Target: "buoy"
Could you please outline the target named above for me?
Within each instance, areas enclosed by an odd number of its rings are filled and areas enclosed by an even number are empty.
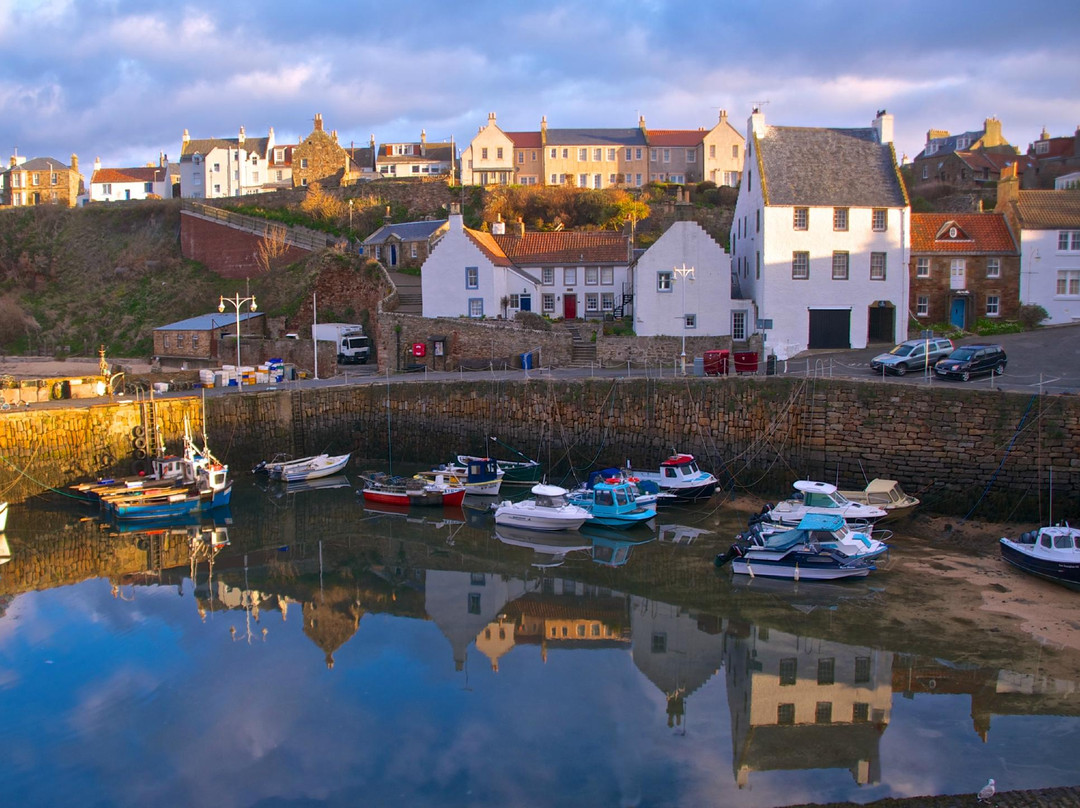
[[[794,573],[794,579],[797,583],[800,579],[800,573],[798,563],[796,562]]]

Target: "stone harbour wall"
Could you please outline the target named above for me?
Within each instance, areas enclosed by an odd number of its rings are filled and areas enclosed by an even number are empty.
[[[856,489],[875,477],[895,479],[937,512],[964,514],[981,499],[981,517],[1026,518],[1045,510],[1051,468],[1053,472],[1055,514],[1065,518],[1080,505],[1080,399],[1068,396],[1042,397],[952,386],[931,388],[854,382],[744,376],[720,378],[543,380],[503,381],[474,377],[455,382],[400,382],[230,394],[205,400],[210,448],[240,471],[275,453],[304,454],[350,452],[386,467],[391,462],[439,463],[459,452],[511,457],[487,439],[492,436],[543,462],[556,483],[602,464],[653,467],[674,451],[691,452],[731,490],[771,497],[786,495],[795,479],[810,478]],[[126,470],[132,463],[132,431],[140,423],[139,404],[118,404],[80,409],[29,411],[0,416],[0,441],[5,461],[0,480],[12,501],[34,494],[41,484],[60,486],[112,469]],[[176,446],[186,412],[201,431],[201,401],[195,398],[160,400],[169,448]]]

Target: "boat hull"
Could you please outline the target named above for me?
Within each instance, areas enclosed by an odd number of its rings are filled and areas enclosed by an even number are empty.
[[[1002,538],[1000,542],[1000,550],[1003,560],[1023,571],[1080,592],[1080,562],[1068,562],[1037,557],[1028,552],[1018,543]]]
[[[291,483],[313,480],[331,476],[340,472],[349,462],[350,454],[334,457],[326,457],[323,461],[317,458],[303,464],[285,464],[276,474],[272,471],[270,475],[272,479],[277,479]]]
[[[497,525],[547,532],[577,530],[588,520],[588,516],[572,517],[556,517],[540,514],[534,514],[518,512],[500,513],[496,511],[495,521]]]
[[[794,562],[788,559],[776,560],[758,557],[747,556],[732,560],[731,564],[734,574],[796,580],[834,580],[866,576],[875,569],[873,565],[863,564],[844,566],[828,561],[817,563],[812,557]]]
[[[108,508],[109,514],[118,521],[128,521],[133,520],[144,521],[165,520],[213,510],[228,505],[231,499],[231,483],[226,488],[216,491],[211,494],[191,494],[158,499],[147,497],[147,501],[131,501],[111,503]]]

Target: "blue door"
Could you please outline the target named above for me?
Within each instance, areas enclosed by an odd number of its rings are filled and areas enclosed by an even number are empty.
[[[527,295],[522,295],[519,299],[520,311],[531,311],[531,296]]]
[[[950,323],[958,329],[964,329],[966,322],[966,299],[962,298],[955,298],[952,303],[950,313]]]

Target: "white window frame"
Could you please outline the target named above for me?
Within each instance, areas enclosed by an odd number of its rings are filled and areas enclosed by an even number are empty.
[[[600,285],[614,285],[614,268],[611,266],[600,266]]]
[[[586,266],[585,269],[584,279],[585,285],[589,286],[598,285],[599,279],[599,267],[595,266]]]
[[[809,280],[810,274],[809,251],[793,251],[792,264],[792,280]]]
[[[986,297],[986,317],[998,317],[1000,314],[1000,296],[996,294],[988,294]]]
[[[883,232],[887,231],[888,225],[888,211],[885,209],[873,209],[872,214],[872,230],[876,232]]]
[[[563,267],[563,286],[577,286],[577,267]]]
[[[601,310],[605,312],[609,312],[614,310],[614,292],[600,292],[601,302]]]
[[[684,313],[683,316],[684,329],[696,329],[697,325],[696,313]]]
[[[744,341],[747,336],[747,312],[744,310],[733,310],[731,313],[731,333],[733,341]]]
[[[468,298],[468,315],[470,318],[477,319],[483,318],[484,314],[483,300],[482,296],[477,298]]]
[[[1073,252],[1080,251],[1080,230],[1062,230],[1058,232],[1058,252]]]
[[[872,281],[885,281],[887,278],[887,253],[883,252],[871,252],[870,257],[870,268],[869,279]]]
[[[586,300],[586,312],[592,312],[594,313],[599,312],[599,294],[594,292],[585,294]]]
[[[989,257],[987,260],[987,269],[986,278],[1000,278],[1001,274],[1001,258]]]
[[[833,211],[833,227],[834,231],[848,231],[849,227],[849,208],[845,207],[836,207]]]
[[[543,293],[542,298],[542,311],[547,312],[554,312],[555,308],[555,295],[552,293]]]
[[[673,271],[667,270],[662,270],[657,272],[657,292],[662,293],[673,293],[673,283],[674,275]]]
[[[930,261],[929,257],[916,257],[916,278],[930,278]]]
[[[1057,275],[1055,297],[1076,297],[1080,296],[1080,269],[1070,269],[1068,270],[1058,270]]]
[[[916,317],[927,317],[929,314],[929,295],[918,295],[916,302]]]
[[[479,270],[478,266],[467,266],[465,269],[465,288],[467,289],[474,290],[479,288]]]
[[[808,208],[804,207],[797,207],[793,209],[793,229],[799,231],[804,231],[808,229]]]
[[[588,161],[588,149],[583,147],[578,149],[578,161]]]
[[[832,280],[849,280],[850,276],[850,253],[846,251],[834,251],[832,255]]]

